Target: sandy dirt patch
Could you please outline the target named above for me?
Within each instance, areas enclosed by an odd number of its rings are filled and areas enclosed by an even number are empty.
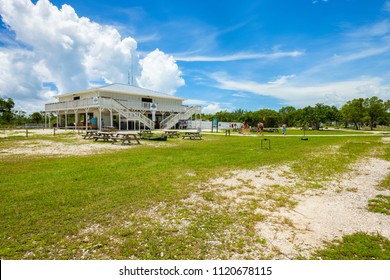
[[[270,214],[272,220],[283,220],[287,219],[292,222],[287,224],[279,223],[259,223],[257,227],[259,234],[267,239],[269,245],[267,250],[279,250],[279,258],[291,259],[300,255],[308,258],[313,250],[322,247],[325,241],[329,241],[356,232],[363,232],[373,234],[379,234],[390,239],[390,216],[367,211],[368,200],[379,194],[390,195],[390,191],[380,191],[375,187],[389,174],[390,162],[378,159],[370,159],[356,164],[352,167],[354,171],[325,184],[325,189],[312,192],[310,196],[295,197],[299,202],[295,208]]]
[[[5,138],[12,136],[21,136],[26,138],[11,142],[9,147],[3,148],[0,149],[0,158],[12,156],[36,156],[55,157],[78,156],[107,153],[140,146],[136,143],[122,145],[119,143],[112,144],[111,142],[106,143],[100,142],[96,142],[92,139],[83,139],[82,132],[79,133],[68,130],[56,130],[56,134],[59,137],[65,137],[63,141],[58,141],[54,135],[52,129],[44,129],[40,130],[31,130],[29,133],[29,137],[25,137],[26,135],[25,130],[9,130],[1,132],[0,137]],[[161,147],[174,145],[175,144],[152,141],[141,141],[141,145],[146,146]],[[36,140],[31,137],[36,134],[43,135],[53,135],[53,139],[43,140]]]
[[[270,166],[255,170],[249,170],[231,171],[216,179],[211,180],[201,185],[198,191],[176,205],[170,206],[163,203],[140,214],[160,223],[164,227],[174,229],[185,236],[187,228],[193,226],[190,216],[187,220],[183,220],[180,213],[187,212],[199,215],[203,209],[208,209],[210,215],[225,214],[237,218],[237,212],[248,211],[263,215],[264,219],[260,221],[253,221],[255,230],[253,237],[247,239],[245,230],[239,222],[233,224],[229,229],[225,229],[216,235],[210,235],[209,240],[204,240],[210,244],[210,252],[207,256],[208,259],[294,259],[300,257],[309,258],[315,250],[323,247],[326,241],[330,241],[355,232],[377,233],[390,239],[390,216],[378,213],[369,212],[367,208],[368,200],[373,198],[378,194],[390,195],[390,191],[381,191],[375,186],[390,173],[390,162],[374,158],[370,158],[361,161],[351,167],[354,171],[335,177],[332,181],[315,183],[324,187],[316,189],[302,189],[298,187],[310,182],[303,181],[292,172],[289,166]],[[248,246],[240,252],[222,252],[211,247],[234,242],[240,238],[244,238]],[[208,193],[213,193],[221,199],[206,199]],[[253,209],[250,203],[256,200],[257,208]],[[252,242],[257,239],[265,241],[261,243]],[[154,227],[145,223],[145,227]]]

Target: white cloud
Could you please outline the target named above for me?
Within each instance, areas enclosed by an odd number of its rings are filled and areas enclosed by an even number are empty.
[[[211,103],[209,101],[194,99],[187,99],[182,103],[185,105],[193,105],[202,106],[206,106]]]
[[[30,106],[43,108],[53,94],[52,90],[42,87],[42,83],[54,83],[59,93],[64,93],[88,88],[95,81],[127,83],[129,66],[133,63],[133,71],[134,77],[141,74],[139,58],[137,52],[137,42],[131,37],[122,38],[118,30],[111,26],[98,24],[84,17],[79,17],[71,6],[65,4],[61,8],[57,8],[47,0],[38,0],[35,5],[29,0],[1,0],[0,11],[1,18],[9,30],[14,32],[18,44],[7,43],[7,47],[0,48],[0,67],[1,71],[0,84],[0,93],[13,98],[19,106],[25,107]],[[178,86],[184,84],[174,59],[164,58],[163,52],[153,52],[144,59],[143,63],[144,67],[140,81],[149,80],[145,85],[151,85],[152,89],[173,94]]]
[[[275,81],[271,81],[266,83],[262,83],[251,81],[233,79],[221,73],[217,73],[210,76],[217,82],[215,87],[221,89],[247,92],[264,96],[268,96],[282,100],[285,104],[300,107],[322,103],[329,105],[341,106],[347,101],[356,98],[364,98],[374,96],[387,100],[390,95],[390,85],[384,84],[382,79],[374,77],[362,77],[358,79],[344,81],[332,82],[315,85],[316,86],[295,83],[294,80],[289,80],[282,77],[283,82],[278,82],[282,79],[280,77]]]
[[[388,12],[390,12],[390,1],[386,1],[384,5],[384,8],[383,9]]]
[[[228,103],[218,103],[210,101],[194,99],[188,99],[183,102],[183,104],[187,105],[196,106],[201,106],[202,108],[202,113],[207,114],[214,114],[220,111],[224,111],[225,110],[230,111],[234,108]]]
[[[141,75],[138,81],[139,85],[142,87],[154,90],[162,91],[163,92],[172,95],[175,93],[177,88],[185,84],[184,80],[181,76],[181,72],[178,67],[173,57],[167,55],[160,51],[161,50],[156,49],[156,50],[147,55],[145,58],[140,61],[142,68]]]
[[[279,76],[277,80],[268,82],[268,84],[274,85],[278,85],[280,86],[285,84],[291,79],[295,77],[295,75],[286,75],[288,76],[282,75],[284,76]]]
[[[373,23],[373,24],[366,25],[356,29],[348,34],[347,35],[354,37],[378,37],[383,36],[389,33],[390,31],[390,21],[388,20],[384,20],[382,21]]]
[[[244,93],[238,92],[234,93],[233,92],[232,96],[242,98],[248,98],[249,96],[249,95]]]
[[[5,96],[13,98],[16,101],[20,101],[18,105],[17,109],[27,111],[34,109],[42,110],[42,107],[36,106],[36,103],[42,103],[52,96],[53,92],[47,92],[48,95],[45,95],[41,87],[41,82],[39,78],[41,75],[38,68],[34,67],[34,56],[32,52],[23,50],[11,50],[0,48],[0,92],[1,96]],[[15,93],[17,98],[14,98],[13,92]]]
[[[327,0],[313,0],[312,3],[315,4],[319,3],[320,2],[325,2],[325,3],[329,1]]]
[[[221,104],[215,103],[214,104],[210,104],[203,108],[202,109],[202,113],[207,114],[214,114],[221,111],[226,110],[227,109],[223,109],[220,105]]]
[[[176,56],[176,60],[180,61],[193,62],[218,62],[237,61],[241,60],[262,59],[276,59],[286,57],[295,57],[303,55],[304,53],[300,51],[295,51],[285,52],[278,51],[271,53],[238,53],[230,55],[220,56],[206,56],[186,55],[182,56],[180,55]]]

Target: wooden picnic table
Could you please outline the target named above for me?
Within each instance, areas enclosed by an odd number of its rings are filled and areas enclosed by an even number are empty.
[[[112,138],[114,137],[115,132],[101,131],[99,131],[96,133],[97,134],[91,137],[95,139],[95,141],[99,140],[103,140],[103,142],[107,142]]]
[[[180,135],[179,131],[175,130],[165,130],[164,133],[165,135],[171,138],[175,137],[179,137]]]
[[[83,135],[82,135],[84,139],[88,139],[87,138],[89,139],[93,137],[93,136],[97,136],[97,132],[99,131],[95,130],[87,130],[85,134]]]
[[[266,132],[275,132],[279,133],[279,129],[277,128],[264,128],[263,131]]]
[[[138,134],[141,138],[145,138],[144,137],[152,135],[152,131],[150,130],[141,130]]]
[[[115,132],[118,130],[114,127],[110,126],[107,126],[103,127],[101,131],[104,132]]]
[[[65,129],[83,130],[90,130],[92,129],[93,131],[93,127],[90,125],[87,126],[83,125],[76,125],[74,126],[65,126]]]
[[[126,141],[127,141],[130,145],[132,140],[138,143],[139,144],[141,144],[139,140],[140,140],[139,133],[134,131],[120,131],[116,133],[116,135],[111,137],[111,138],[113,141],[112,145],[113,144],[117,141],[121,141],[121,144],[124,145]]]
[[[197,139],[201,140],[202,138],[202,136],[200,132],[196,131],[185,131],[183,137],[182,135],[182,139],[184,139],[188,137],[189,138],[192,140],[196,140]]]

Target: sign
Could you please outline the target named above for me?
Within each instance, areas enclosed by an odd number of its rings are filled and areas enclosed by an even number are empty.
[[[152,111],[156,111],[157,109],[157,104],[153,103],[150,104],[150,108]]]
[[[98,104],[98,96],[97,98],[96,96],[92,98],[93,104]]]
[[[156,116],[157,104],[153,103],[151,103],[150,106],[150,108],[152,112],[152,121],[155,122],[156,120]]]
[[[212,133],[215,127],[216,129],[217,134],[218,132],[218,125],[219,119],[217,118],[213,118],[212,123]]]

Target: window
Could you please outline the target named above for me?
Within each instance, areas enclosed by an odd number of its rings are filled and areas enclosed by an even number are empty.
[[[80,96],[75,96],[74,95],[73,100],[80,100]]]
[[[153,100],[150,98],[142,98],[142,102],[149,103],[153,103]]]

